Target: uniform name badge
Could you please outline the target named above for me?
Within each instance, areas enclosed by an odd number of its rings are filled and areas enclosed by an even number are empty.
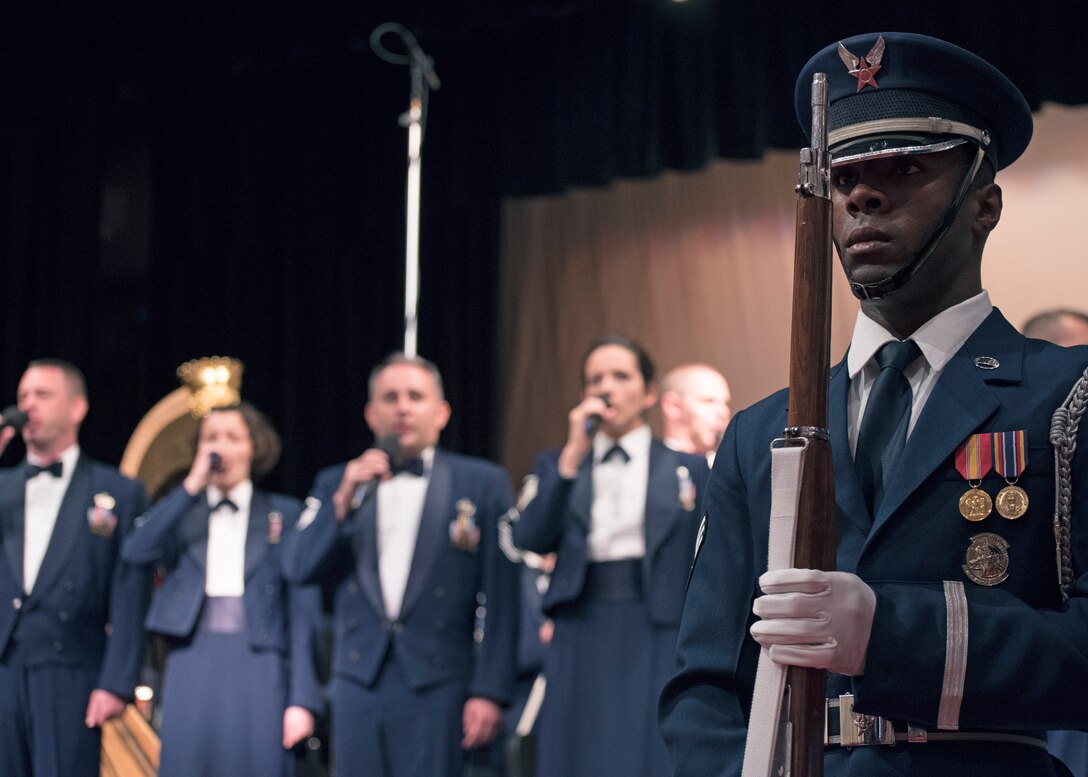
[[[116,499],[104,491],[93,496],[93,506],[88,509],[87,516],[89,529],[95,535],[103,537],[112,537],[118,521],[115,511]]]
[[[1027,466],[1026,430],[993,433],[995,470],[1006,480],[1007,485],[998,494],[995,501],[998,513],[1003,517],[1010,520],[1017,520],[1026,513],[1029,505],[1028,495],[1016,482]]]
[[[460,499],[454,504],[458,516],[450,523],[449,530],[451,543],[454,547],[471,552],[476,552],[479,544],[480,530],[476,522],[475,516],[477,511],[475,504],[470,499]]]
[[[959,512],[968,521],[976,522],[985,519],[991,512],[993,504],[990,496],[979,487],[983,479],[992,467],[992,436],[988,434],[976,434],[970,436],[955,452],[955,465],[958,472],[968,483],[971,488],[959,498]]]

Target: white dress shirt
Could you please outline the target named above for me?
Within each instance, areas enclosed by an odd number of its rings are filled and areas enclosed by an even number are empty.
[[[24,590],[28,595],[32,591],[51,540],[57,517],[80,455],[79,444],[70,447],[61,454],[62,472],[60,478],[47,473],[41,473],[26,481],[24,511],[24,537],[23,570]],[[51,463],[28,452],[27,457],[28,463],[41,466]]]
[[[603,432],[598,432],[593,441],[593,495],[590,530],[587,539],[588,559],[595,562],[644,557],[645,553],[644,525],[649,472],[649,455],[652,439],[651,427],[643,425],[615,441]],[[601,459],[618,443],[630,457],[626,464],[620,456],[614,456],[606,462]]]
[[[919,346],[922,355],[903,372],[912,390],[911,416],[907,434],[911,434],[926,402],[946,365],[994,308],[985,289],[975,296],[943,311],[918,328],[909,338]],[[848,424],[851,452],[855,452],[861,422],[871,389],[880,370],[875,359],[876,353],[884,344],[897,338],[859,310],[849,352],[847,364],[850,380],[850,390],[848,400]]]
[[[399,617],[414,553],[434,455],[434,447],[423,451],[424,472],[423,477],[402,473],[380,483],[377,490],[377,542],[379,575],[386,617],[393,620]]]
[[[205,590],[207,597],[237,597],[243,595],[245,586],[245,561],[246,543],[253,491],[253,483],[247,479],[233,488],[225,495],[216,486],[208,486],[206,496],[211,512],[209,516]],[[238,507],[236,511],[224,506],[215,509],[225,496]]]

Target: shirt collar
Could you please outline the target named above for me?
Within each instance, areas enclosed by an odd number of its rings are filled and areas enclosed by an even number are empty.
[[[919,347],[931,370],[939,372],[994,309],[987,292],[983,290],[978,294],[940,312],[916,330],[910,337]],[[897,338],[859,309],[848,356],[848,369],[850,378],[854,380],[884,344]]]
[[[62,462],[62,469],[65,476],[73,471],[80,455],[80,445],[74,444],[63,451],[60,455],[58,460]],[[28,463],[40,466],[44,466],[53,463],[28,451],[26,456]]]
[[[213,508],[221,502],[224,497],[228,498],[237,506],[239,514],[249,513],[254,488],[251,479],[246,479],[237,485],[225,494],[217,486],[209,485],[206,494],[209,506]]]
[[[606,453],[616,444],[620,445],[631,459],[648,457],[653,434],[648,424],[643,424],[618,439],[614,440],[604,432],[598,431],[593,440],[593,450],[594,462],[599,462]]]

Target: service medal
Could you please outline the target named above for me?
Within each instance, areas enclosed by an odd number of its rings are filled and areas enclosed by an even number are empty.
[[[962,568],[968,579],[979,585],[990,587],[1000,584],[1008,579],[1009,553],[1008,555],[1009,543],[997,534],[985,532],[973,536],[965,558],[965,563]]]
[[[1029,504],[1027,493],[1017,485],[1008,485],[999,492],[996,499],[997,512],[1003,517],[1010,520],[1015,520],[1023,516],[1027,511]]]
[[[88,526],[91,532],[98,536],[108,538],[113,535],[118,521],[117,515],[113,512],[116,502],[115,498],[105,492],[101,492],[93,496],[94,506],[88,509],[87,514]]]
[[[990,495],[978,487],[993,465],[992,450],[992,436],[988,434],[976,434],[970,436],[955,452],[955,466],[960,475],[968,482],[970,489],[959,498],[959,512],[968,521],[976,522],[985,519],[991,512],[993,505]]]
[[[475,518],[477,509],[474,503],[468,499],[460,499],[454,504],[458,516],[450,523],[449,532],[452,546],[474,553],[478,548],[480,537],[480,529]]]
[[[966,520],[974,522],[983,520],[991,513],[993,505],[991,498],[986,492],[977,487],[972,487],[959,498],[959,512]]]
[[[268,514],[268,542],[271,544],[279,544],[282,535],[283,523],[283,516],[281,512],[277,511],[273,511]]]
[[[1011,431],[993,433],[994,465],[998,473],[1004,477],[1008,485],[999,492],[996,501],[998,513],[1003,517],[1010,520],[1016,520],[1025,514],[1029,505],[1027,493],[1020,487],[1015,484],[1027,465],[1026,430]]]
[[[696,488],[687,467],[682,465],[677,467],[676,473],[678,480],[678,501],[682,509],[689,512],[695,509],[696,499]]]

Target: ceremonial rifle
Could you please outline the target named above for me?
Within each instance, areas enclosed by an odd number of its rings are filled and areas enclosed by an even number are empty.
[[[826,74],[816,73],[813,80],[811,146],[801,150],[797,208],[787,429],[772,445],[772,493],[768,550],[768,569],[789,567],[831,570],[835,567],[837,541],[832,452],[827,427],[832,266],[831,213],[827,127],[828,88]],[[743,777],[823,777],[827,671],[777,666],[764,647],[760,656],[744,759]]]
[[[816,73],[812,85],[811,147],[801,150],[796,217],[795,254],[791,339],[788,426],[783,435],[786,440],[802,440],[805,445],[803,473],[797,513],[793,567],[827,570],[835,569],[837,541],[833,462],[827,427],[830,354],[832,243],[827,124],[828,87],[825,73]],[[791,777],[823,777],[827,671],[790,667],[788,677],[792,738]]]

